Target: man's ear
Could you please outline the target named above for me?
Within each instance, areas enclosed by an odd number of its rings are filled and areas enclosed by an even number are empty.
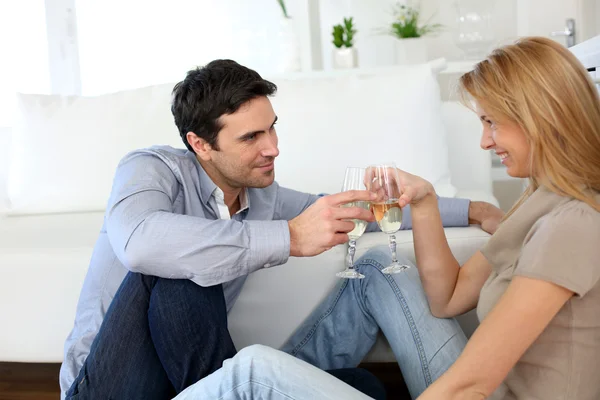
[[[210,151],[213,150],[212,146],[205,140],[196,135],[194,132],[187,132],[186,138],[188,142],[199,158],[205,161],[211,161]]]

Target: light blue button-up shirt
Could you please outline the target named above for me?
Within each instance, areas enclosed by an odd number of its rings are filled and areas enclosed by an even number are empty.
[[[202,286],[222,284],[228,311],[232,307],[240,292],[247,275],[259,269],[284,264],[289,257],[290,241],[287,221],[296,217],[317,200],[318,196],[283,188],[276,183],[264,189],[248,188],[245,193],[248,207],[227,219],[223,218],[214,195],[217,187],[204,171],[192,152],[164,146],[159,146],[132,152],[123,159],[117,169],[102,228],[96,243],[78,303],[74,327],[66,341],[64,361],[60,373],[61,392],[68,390],[81,368],[113,297],[128,271],[172,279],[189,279]],[[439,204],[445,226],[468,226],[468,200],[440,198]],[[410,212],[405,212],[402,229],[411,229]],[[377,230],[377,224],[370,224],[368,230]]]

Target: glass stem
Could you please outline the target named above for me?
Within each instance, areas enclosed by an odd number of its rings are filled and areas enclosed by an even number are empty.
[[[347,264],[347,268],[351,270],[353,270],[354,260],[356,241],[354,240],[350,240],[349,243],[348,253],[346,258]]]
[[[392,258],[392,263],[395,264],[399,261],[397,261],[396,244],[396,239],[395,235],[390,235],[389,238],[389,247],[391,252]]]

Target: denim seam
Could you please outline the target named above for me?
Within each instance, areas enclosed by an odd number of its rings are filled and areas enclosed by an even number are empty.
[[[377,269],[386,279],[390,285],[400,304],[409,325],[411,333],[415,342],[421,363],[421,367],[424,373],[426,386],[429,386],[432,382],[431,373],[420,335],[413,318],[412,314],[404,297],[393,277],[387,274],[383,274],[381,271],[384,267],[377,261],[373,259],[363,259],[357,267],[359,270],[361,265],[368,264]]]
[[[438,353],[455,337],[456,337],[457,334],[455,333],[449,338],[444,343],[433,355],[429,361],[429,364],[431,364],[435,358]]]
[[[316,330],[322,321],[330,315],[337,304],[343,292],[348,286],[348,282],[347,278],[342,285],[331,307],[329,308],[319,317],[310,330],[298,345],[296,345],[290,354],[296,356],[300,350],[304,347],[313,336]]]
[[[257,381],[253,379],[249,379],[245,381],[238,384],[225,393],[221,396],[220,395],[219,400],[221,400],[226,396],[232,393],[237,389],[245,385],[251,384],[255,384],[268,388],[273,391],[276,392],[282,396],[289,399],[293,399],[295,398],[291,397],[285,393],[284,393],[270,385],[262,382]]]

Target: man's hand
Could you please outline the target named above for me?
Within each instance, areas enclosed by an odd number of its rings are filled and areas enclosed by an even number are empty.
[[[481,225],[482,229],[490,234],[494,234],[504,216],[504,212],[496,206],[486,202],[479,202],[475,201],[470,203],[469,210],[469,223],[474,224]]]
[[[350,219],[360,219],[370,222],[374,221],[374,215],[369,211],[359,207],[340,207],[341,205],[357,201],[372,201],[376,195],[366,191],[349,191],[323,197],[318,200],[301,214],[288,222],[290,233],[290,255],[299,257],[314,256],[332,248],[349,240],[347,233],[353,230],[355,225]]]

